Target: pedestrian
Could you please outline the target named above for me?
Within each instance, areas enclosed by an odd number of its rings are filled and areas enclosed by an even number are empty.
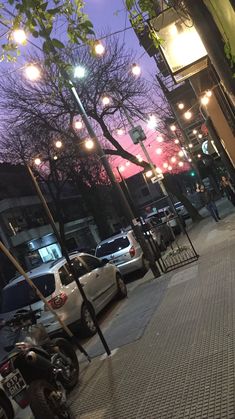
[[[225,193],[227,197],[235,207],[235,189],[231,182],[226,176],[222,176],[221,179],[221,183],[220,181],[221,188]]]
[[[206,190],[204,185],[200,185],[200,188],[197,187],[197,190],[200,196],[202,202],[209,212],[215,221],[217,222],[221,219],[219,215],[218,210],[214,201],[213,195],[211,191],[207,189]]]

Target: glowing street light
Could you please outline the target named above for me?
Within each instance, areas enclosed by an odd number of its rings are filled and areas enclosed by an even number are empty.
[[[23,44],[25,43],[27,39],[25,31],[22,29],[17,29],[12,32],[12,37],[14,41],[18,44]]]
[[[34,162],[35,164],[35,165],[39,166],[41,163],[41,159],[39,158],[35,158]]]
[[[98,40],[95,44],[95,45],[94,49],[96,54],[100,56],[104,54],[105,50],[105,48],[103,44],[99,41]]]
[[[192,115],[192,112],[190,111],[188,111],[184,113],[185,120],[186,119],[188,120],[191,119]]]
[[[191,157],[190,159],[189,157],[188,162],[190,162],[191,164],[192,160]]]
[[[40,70],[37,66],[33,64],[30,64],[26,66],[25,70],[25,74],[26,78],[30,80],[30,81],[34,81],[38,80],[41,76],[41,74]]]
[[[84,67],[80,65],[77,65],[74,69],[74,78],[76,78],[81,79],[85,77],[86,71]]]
[[[131,70],[133,75],[138,76],[141,74],[141,67],[137,64],[134,63],[132,66],[132,70]]]
[[[83,124],[82,121],[75,121],[74,124],[74,128],[78,130],[81,130],[83,128]]]
[[[102,101],[103,105],[106,106],[109,104],[110,104],[110,98],[107,96],[103,96]]]
[[[94,148],[94,141],[91,139],[89,139],[85,141],[85,145],[86,149],[90,150]]]
[[[59,139],[58,141],[56,141],[55,145],[57,148],[61,148],[62,147],[62,143]]]
[[[200,159],[201,158],[201,154],[199,154],[196,156]]]
[[[55,160],[59,159],[58,158],[56,155],[52,158]]]

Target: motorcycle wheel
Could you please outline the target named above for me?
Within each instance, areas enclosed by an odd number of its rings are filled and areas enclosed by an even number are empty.
[[[72,345],[66,339],[60,338],[58,338],[53,340],[53,345],[58,347],[60,352],[66,357],[68,358],[70,362],[69,369],[69,373],[67,377],[61,374],[60,379],[61,382],[63,386],[66,390],[70,390],[74,388],[78,382],[79,374],[79,364],[77,356],[75,350],[74,350]]]
[[[38,380],[31,383],[28,390],[30,406],[31,409],[35,418],[36,419],[72,419],[72,415],[69,408],[66,403],[60,401],[57,396],[58,392],[56,388],[46,381],[42,380]]]

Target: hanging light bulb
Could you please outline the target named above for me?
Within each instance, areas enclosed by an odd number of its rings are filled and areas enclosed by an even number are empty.
[[[137,158],[139,162],[142,162],[143,160],[143,158],[139,155],[137,155]]]
[[[132,70],[131,70],[133,75],[138,76],[141,74],[141,68],[138,64],[134,63],[132,66]]]
[[[120,129],[117,129],[117,134],[120,136],[124,134],[124,130],[122,128],[118,128]]]
[[[192,162],[192,159],[190,158],[189,157],[188,162]]]
[[[180,103],[178,103],[178,107],[180,110],[184,109],[184,105],[185,106],[182,102]]]
[[[160,155],[162,153],[162,149],[161,148],[157,148],[156,150],[156,154]]]
[[[184,113],[185,120],[186,119],[188,120],[191,119],[192,115],[192,112],[190,111],[188,111]]]
[[[156,115],[150,115],[148,122],[147,120],[147,125],[149,129],[155,129],[157,125],[157,120],[155,116]]]
[[[200,98],[200,101],[202,105],[206,106],[209,102],[209,97],[205,96],[204,96]]]
[[[189,145],[189,148],[193,148],[193,144],[191,142]]]
[[[80,65],[79,65],[75,67],[74,70],[74,78],[76,78],[81,79],[85,77],[86,73],[86,71],[84,67]]]
[[[184,163],[181,161],[178,163],[179,167],[183,167]]]
[[[172,166],[169,165],[168,168],[169,171],[172,171]]]
[[[74,126],[75,129],[80,130],[83,128],[83,124],[82,121],[77,121],[79,120],[75,121]]]
[[[201,134],[199,134],[198,137],[200,139],[204,136]]]
[[[102,45],[101,41],[97,41],[95,44],[95,45],[94,49],[96,54],[100,56],[104,54],[105,50],[105,48],[103,44]]]
[[[171,159],[171,162],[174,163],[175,163],[177,159],[176,158],[174,155]]]
[[[17,29],[12,32],[12,37],[14,41],[18,44],[23,44],[25,43],[27,39],[25,31],[22,29]]]
[[[39,158],[35,158],[34,162],[35,164],[35,165],[39,166],[41,163],[41,159]]]
[[[200,159],[201,158],[201,154],[199,154],[196,156]]]
[[[103,96],[102,101],[103,105],[108,106],[106,105],[110,104],[110,98],[107,96]]]
[[[26,78],[30,80],[30,81],[34,81],[38,80],[41,76],[41,74],[40,70],[37,66],[33,64],[30,64],[26,66],[25,70],[25,74]]]
[[[168,168],[168,164],[169,163],[165,162],[164,161],[163,166],[166,170]]]
[[[206,95],[207,97],[211,97],[212,96],[212,92],[213,91],[210,90],[206,91]]]
[[[153,173],[152,170],[150,170],[146,172],[145,175],[147,178],[148,178],[152,177]]]
[[[85,145],[86,149],[90,150],[94,148],[94,141],[92,139],[88,139],[85,141]]]
[[[126,166],[130,166],[130,162],[128,160],[126,163]]]
[[[62,143],[59,139],[58,141],[56,141],[55,145],[57,148],[61,148],[62,147]]]
[[[175,144],[179,144],[179,140],[177,139],[175,139],[174,142]]]
[[[185,156],[184,155],[184,153],[181,149],[181,151],[179,151],[178,155],[181,157]]]
[[[162,136],[158,136],[157,139],[158,142],[160,143],[164,141],[163,137]]]
[[[176,131],[176,126],[174,124],[170,126],[170,129],[172,132]]]
[[[58,158],[56,155],[52,158],[55,160],[59,159]]]

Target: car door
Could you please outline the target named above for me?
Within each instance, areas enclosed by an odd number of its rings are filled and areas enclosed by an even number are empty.
[[[114,267],[110,264],[104,264],[104,262],[97,258],[90,255],[80,255],[85,265],[87,265],[90,271],[89,276],[89,282],[91,282],[89,287],[89,291],[92,292],[92,302],[97,311],[101,310],[105,305],[112,297],[116,291],[116,286],[115,271]]]

